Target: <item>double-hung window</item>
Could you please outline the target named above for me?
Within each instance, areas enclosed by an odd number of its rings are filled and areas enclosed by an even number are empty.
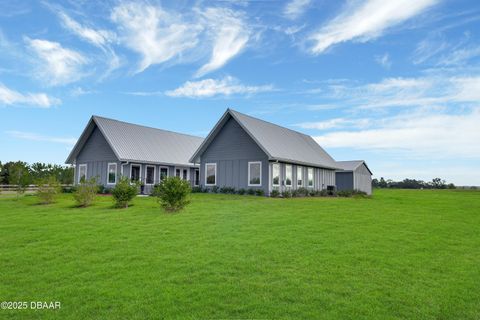
[[[314,185],[314,172],[313,168],[308,168],[308,187],[313,187]]]
[[[107,180],[107,184],[116,184],[117,176],[117,164],[115,163],[109,163],[108,166]]]
[[[216,185],[216,178],[217,168],[216,163],[206,163],[205,166],[205,185],[208,186],[212,186]]]
[[[155,176],[155,166],[146,166],[146,171],[145,184],[151,185],[154,184]]]
[[[303,168],[301,166],[297,166],[297,185],[298,187],[302,187],[303,185]]]
[[[291,187],[292,185],[292,165],[285,165],[285,185]]]
[[[262,163],[260,161],[256,161],[254,162],[248,162],[248,186],[261,186],[261,167]]]
[[[161,167],[160,170],[160,181],[163,181],[167,176],[168,178],[168,168],[166,167]]]
[[[80,164],[79,167],[78,180],[79,184],[83,180],[87,179],[87,164]]]
[[[279,186],[280,184],[280,164],[278,163],[273,163],[272,166],[272,185],[275,186]]]

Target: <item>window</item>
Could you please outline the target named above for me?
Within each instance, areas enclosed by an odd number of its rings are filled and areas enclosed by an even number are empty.
[[[290,165],[286,165],[285,168],[286,177],[285,178],[285,185],[288,186],[292,186],[292,166]]]
[[[248,186],[261,186],[261,162],[248,162]]]
[[[87,179],[87,164],[80,164],[79,167],[78,182],[82,182],[80,181]]]
[[[175,176],[180,178],[180,169],[176,169],[175,172]]]
[[[154,184],[155,170],[155,166],[147,166],[146,169],[146,174],[145,183],[148,184]]]
[[[303,186],[303,168],[301,166],[297,166],[297,186]]]
[[[167,176],[168,178],[168,168],[166,167],[161,167],[160,170],[160,181],[163,181]]]
[[[194,184],[194,186],[198,186],[199,184],[199,169],[195,169]]]
[[[216,185],[216,172],[217,170],[216,163],[206,163],[205,166],[205,185],[210,186]]]
[[[308,185],[309,187],[313,187],[314,185],[314,172],[313,168],[308,168]]]
[[[130,175],[131,181],[140,181],[140,176],[141,166],[139,165],[131,165],[130,170]]]
[[[276,163],[272,164],[272,185],[275,186],[279,186],[280,178],[280,165],[279,163]]]
[[[183,169],[183,174],[182,179],[184,180],[188,180],[188,169]]]
[[[116,184],[117,174],[117,164],[115,163],[109,163],[108,166],[107,180],[107,184]]]

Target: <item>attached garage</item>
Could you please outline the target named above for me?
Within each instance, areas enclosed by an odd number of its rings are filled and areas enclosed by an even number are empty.
[[[365,192],[370,196],[372,192],[372,173],[365,162],[366,161],[360,160],[354,161],[337,161],[337,166],[343,169],[341,170],[336,170],[336,186],[338,191],[347,190],[357,190]]]

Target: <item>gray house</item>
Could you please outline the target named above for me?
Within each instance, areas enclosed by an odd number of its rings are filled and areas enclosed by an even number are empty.
[[[302,187],[315,190],[325,189],[330,186],[335,187],[335,170],[340,169],[334,159],[309,136],[262,120],[228,109],[190,159],[192,163],[200,164],[200,185],[209,188],[216,186],[220,187],[247,188],[261,189],[267,194],[276,189],[280,191],[291,190]]]
[[[114,187],[120,176],[126,176],[133,180],[138,180],[144,184],[145,192],[149,193],[153,185],[160,182],[165,176],[177,176],[190,182],[193,187],[199,184],[199,166],[189,162],[190,157],[203,141],[203,138],[128,123],[96,116],[92,116],[76,144],[65,162],[75,166],[75,185],[79,182],[82,177],[90,178],[97,177],[99,183],[108,188]]]
[[[336,170],[336,185],[338,191],[345,190],[357,190],[365,192],[370,196],[372,192],[372,173],[365,162],[366,161],[360,160],[353,161],[338,161],[337,164],[343,170]]]

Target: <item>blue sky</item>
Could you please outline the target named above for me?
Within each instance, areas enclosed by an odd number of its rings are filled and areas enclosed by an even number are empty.
[[[227,107],[312,135],[336,160],[365,159],[376,177],[431,179],[438,176],[460,185],[480,185],[480,22],[480,4],[473,0],[401,0],[329,1],[325,0],[261,1],[105,1],[100,3],[78,1],[0,1],[0,161],[18,160],[62,163],[92,114],[165,129],[205,136]]]

